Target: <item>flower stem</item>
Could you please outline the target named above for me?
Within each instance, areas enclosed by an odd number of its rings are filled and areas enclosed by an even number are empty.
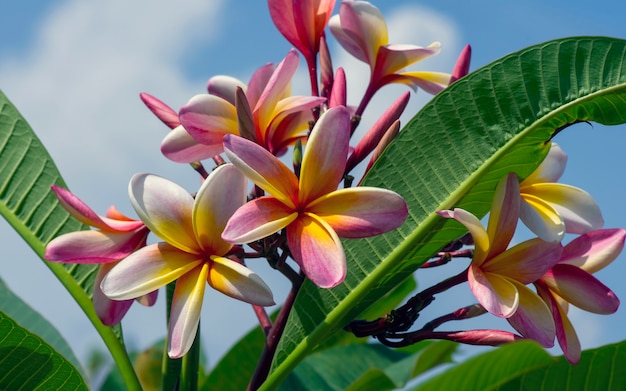
[[[285,327],[290,312],[301,285],[301,281],[300,283],[294,283],[282,307],[266,340],[266,345],[263,351],[256,369],[252,377],[247,389],[249,391],[257,390],[267,378],[270,368],[272,360],[276,351],[277,346]]]
[[[131,391],[140,391],[142,388],[123,343],[115,334],[112,328],[104,325],[97,316],[90,297],[84,291],[61,264],[49,262],[44,262],[65,287],[91,322],[110,352],[113,359],[121,374],[127,389]]]
[[[168,332],[165,343],[162,366],[162,390],[170,390],[177,389],[179,384],[182,363],[182,359],[171,359],[167,353],[168,352],[169,340],[170,337]],[[169,324],[170,312],[172,299],[175,288],[175,283],[169,283],[166,288],[166,316],[167,324]]]
[[[182,361],[179,389],[181,391],[197,391],[198,387],[199,360],[200,354],[200,325],[199,323],[194,341],[188,353],[183,356]]]

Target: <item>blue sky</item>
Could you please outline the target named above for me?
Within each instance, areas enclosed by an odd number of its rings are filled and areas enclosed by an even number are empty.
[[[146,171],[168,177],[195,191],[199,182],[190,168],[167,161],[157,149],[167,129],[143,107],[137,96],[141,92],[149,92],[177,109],[193,95],[204,91],[207,78],[224,73],[247,81],[253,71],[264,63],[280,61],[290,47],[273,26],[264,1],[237,2],[184,0],[83,2],[76,0],[11,2],[3,5],[0,19],[0,86],[37,132],[59,166],[71,190],[100,213],[112,204],[132,215],[126,191],[129,178],[136,172]],[[472,70],[510,52],[554,38],[576,35],[604,35],[626,38],[623,20],[626,4],[597,0],[591,5],[587,1],[517,2],[477,1],[374,1],[388,20],[391,42],[426,45],[439,40],[444,48],[439,56],[419,64],[417,69],[449,71],[464,43],[473,45]],[[626,226],[626,213],[622,207],[626,189],[622,181],[623,151],[626,135],[624,126],[607,128],[596,124],[571,127],[556,138],[571,158],[562,181],[589,190],[603,210],[607,227]],[[103,348],[85,317],[48,271],[4,222],[0,224],[0,242],[4,249],[0,275],[8,285],[52,322],[70,342],[81,359],[91,347]],[[213,363],[230,344],[255,323],[251,308],[208,290],[203,313],[203,341]],[[588,316],[575,310],[571,314],[585,348],[624,339],[623,325],[626,321],[626,308],[611,316]],[[131,346],[146,347],[165,333],[162,296],[156,310],[135,306],[125,321],[125,332]],[[348,68],[349,99],[358,97],[368,68],[345,55],[333,42],[334,63]],[[626,288],[621,277],[626,274],[626,255],[598,275],[624,299]],[[382,91],[364,117],[365,124],[402,91],[404,87],[389,87]],[[406,122],[429,97],[419,91],[402,119]],[[281,300],[286,283],[260,269]],[[294,94],[306,94],[307,80],[301,71],[294,81]],[[436,275],[417,274],[422,286],[435,282]],[[467,298],[450,306],[468,305]]]

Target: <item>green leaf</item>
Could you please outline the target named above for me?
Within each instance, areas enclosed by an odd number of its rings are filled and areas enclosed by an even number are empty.
[[[348,261],[348,274],[343,284],[330,290],[319,289],[307,281],[300,291],[274,359],[271,373],[263,386],[264,390],[275,388],[302,359],[335,330],[342,327],[385,293],[404,280],[439,249],[465,232],[459,223],[438,217],[436,210],[461,207],[479,216],[486,215],[496,182],[508,172],[516,172],[522,179],[533,171],[549,150],[547,141],[558,131],[570,124],[582,121],[593,121],[608,125],[626,123],[626,41],[602,37],[576,37],[557,40],[527,48],[498,60],[463,78],[433,98],[406,126],[396,139],[387,149],[365,179],[363,185],[387,188],[402,194],[409,207],[409,218],[398,230],[377,237],[343,241]]]
[[[480,391],[499,390],[503,391],[526,390],[568,390],[572,391],[601,390],[623,390],[626,383],[626,374],[623,370],[623,364],[626,359],[626,341],[584,351],[578,364],[573,366],[562,356],[557,358],[549,355],[543,348],[531,341],[525,341],[507,345],[472,358],[451,368],[426,382],[414,388],[413,391],[459,390],[468,391]]]
[[[554,389],[574,391],[599,390],[613,391],[623,390],[626,386],[626,373],[623,368],[626,361],[626,340],[622,342],[584,351],[578,364],[574,367],[562,356],[555,362],[550,365],[530,370],[504,384],[495,390],[547,390]]]
[[[39,256],[43,259],[46,244],[55,237],[63,233],[87,228],[76,220],[59,204],[50,188],[51,184],[67,188],[50,156],[30,127],[4,94],[0,92],[0,213]],[[71,278],[86,295],[90,295],[98,265],[59,265],[45,262],[56,274]],[[71,284],[66,277],[62,283]]]
[[[310,355],[290,374],[282,385],[279,390],[370,390],[375,391],[390,390],[402,387],[414,377],[428,370],[448,361],[451,354],[456,348],[456,344],[446,341],[435,342],[425,341],[414,346],[415,353],[409,353],[399,350],[394,350],[379,344],[357,344],[337,346]]]
[[[84,375],[86,375],[80,363],[65,340],[57,330],[49,322],[12,292],[7,286],[1,278],[0,281],[0,311],[17,323],[23,327],[27,327],[29,332],[36,335],[45,341],[57,352],[61,355]]]
[[[556,359],[548,354],[542,347],[532,341],[524,341],[505,345],[499,348],[469,359],[458,365],[454,366],[437,376],[414,388],[413,391],[464,390],[493,390],[511,380],[517,378],[522,374],[537,368],[545,368],[555,363]],[[540,388],[532,387],[527,389],[535,390]],[[561,387],[543,389],[563,389]]]
[[[4,312],[0,310],[0,389],[5,390],[89,390],[80,373],[80,372],[53,347],[37,335],[23,327]]]
[[[42,260],[48,242],[58,235],[87,228],[76,220],[60,205],[51,189],[51,185],[66,187],[52,159],[40,141],[25,120],[4,94],[0,91],[0,213]],[[130,388],[132,383],[138,384],[121,342],[121,328],[117,326],[112,328],[104,326],[97,317],[91,301],[91,292],[98,265],[57,264],[59,263],[43,262],[50,269],[73,297],[88,317],[120,365],[125,365],[127,369],[123,372]]]

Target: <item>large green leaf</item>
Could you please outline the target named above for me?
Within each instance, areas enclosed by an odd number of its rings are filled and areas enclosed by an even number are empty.
[[[67,343],[61,335],[49,322],[17,296],[10,290],[2,279],[0,279],[0,312],[25,328],[31,333],[36,335],[42,339],[61,355],[84,375],[84,372],[80,363]]]
[[[80,373],[67,359],[44,340],[15,321],[4,312],[0,310],[0,390],[89,390]]]
[[[43,257],[45,246],[49,241],[60,234],[86,228],[81,223],[71,217],[67,211],[60,205],[50,189],[51,184],[66,187],[52,159],[30,127],[4,94],[0,91],[0,213],[23,238],[39,256]],[[90,295],[97,266],[93,265],[64,265],[60,267],[55,264],[46,263],[62,281],[66,285],[71,283],[72,278],[86,295]]]
[[[409,218],[397,231],[373,238],[344,241],[348,264],[348,274],[343,284],[330,290],[319,289],[309,282],[305,283],[294,306],[273,362],[272,371],[263,388],[274,389],[305,356],[330,334],[354,318],[385,292],[403,281],[436,251],[464,232],[458,223],[438,217],[435,210],[462,207],[480,216],[486,214],[497,181],[508,172],[515,172],[522,178],[532,172],[548,151],[547,141],[559,130],[574,122],[593,121],[607,125],[626,123],[626,41],[602,37],[577,37],[557,40],[530,47],[502,58],[470,74],[436,96],[411,120],[369,173],[363,184],[391,189],[401,194],[409,204]]]
[[[38,138],[24,119],[4,94],[0,91],[0,213],[42,260],[45,250],[45,245],[52,239],[60,234],[87,228],[71,216],[59,203],[51,190],[51,185],[66,187],[52,159]],[[91,302],[91,292],[98,265],[77,265],[44,262],[70,293],[91,321],[117,360],[119,365],[126,366],[127,370],[123,371],[130,387],[137,382],[121,342],[121,328],[117,326],[113,328],[104,326],[98,318]]]

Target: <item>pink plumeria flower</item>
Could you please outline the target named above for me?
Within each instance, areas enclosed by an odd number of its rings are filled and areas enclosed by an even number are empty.
[[[100,289],[100,282],[113,265],[145,245],[149,230],[141,221],[131,219],[118,211],[115,207],[111,206],[105,216],[100,216],[76,196],[67,190],[53,185],[52,189],[63,207],[75,218],[83,223],[96,228],[96,230],[85,230],[64,234],[50,241],[46,247],[44,258],[50,262],[88,264],[101,264],[95,279],[92,298],[95,310],[102,323],[106,325],[113,325],[119,323],[130,307],[133,300],[114,301],[107,298]],[[156,301],[157,292],[147,292],[146,296],[138,299],[142,304],[151,305]]]
[[[320,48],[320,38],[324,35],[324,31],[335,5],[335,0],[268,0],[268,4],[271,17],[274,23],[282,35],[297,49],[301,52],[309,65],[315,66],[317,54]]]
[[[365,1],[343,0],[340,5],[339,14],[330,18],[329,25],[331,32],[344,49],[358,59],[368,64],[371,70],[370,85],[372,92],[389,83],[403,83],[415,88],[419,87],[431,94],[437,94],[450,83],[450,74],[435,72],[411,71],[399,72],[403,69],[412,64],[437,54],[440,49],[440,44],[435,42],[425,48],[420,46],[399,44],[389,44],[387,25],[379,9]]]
[[[209,93],[194,96],[179,112],[182,125],[197,142],[211,147],[214,152],[219,153],[223,151],[222,138],[228,134],[240,135],[235,99],[237,87],[243,89],[252,113],[252,126],[255,130],[255,142],[262,146],[275,155],[279,155],[285,152],[286,148],[305,138],[309,127],[309,121],[313,120],[311,109],[320,105],[326,99],[312,96],[291,96],[290,89],[291,79],[297,69],[299,61],[297,51],[291,50],[284,59],[275,68],[270,64],[259,69],[253,76],[247,86],[236,79],[222,76],[210,79],[208,87]]]
[[[145,93],[141,93],[140,98],[144,103],[162,122],[168,126],[171,130],[162,141],[161,148],[162,154],[167,158],[175,162],[182,163],[190,163],[208,159],[222,151],[216,151],[207,145],[199,144],[185,129],[181,124],[178,113],[163,102],[150,94]]]
[[[522,201],[520,215],[523,222],[531,231],[544,240],[554,242],[561,241],[565,233],[582,234],[602,227],[604,223],[600,209],[591,196],[582,189],[568,185],[557,183],[564,171],[567,160],[567,156],[556,143],[552,143],[549,153],[537,169],[521,183],[520,188]]]
[[[623,250],[626,233],[625,229],[603,229],[589,232],[578,237],[565,246],[560,261],[535,283],[539,294],[551,308],[556,326],[556,336],[567,360],[574,364],[579,361],[581,353],[581,344],[573,327],[567,316],[568,308],[570,303],[583,310],[599,314],[611,314],[618,310],[620,302],[615,293],[593,276],[592,274],[610,264]]]
[[[476,216],[462,209],[447,210],[437,212],[443,217],[455,219],[466,227],[473,238],[475,247],[473,258],[468,271],[468,280],[470,289],[480,304],[489,312],[498,317],[507,318],[513,327],[524,337],[533,339],[546,347],[553,346],[556,329],[550,311],[541,298],[526,285],[537,280],[559,261],[562,251],[561,243],[549,243],[537,238],[528,240],[508,249],[507,248],[513,236],[519,216],[519,183],[515,174],[509,174],[500,181],[496,190],[490,212],[487,230]]]
[[[314,127],[305,149],[299,179],[282,162],[262,148],[241,137],[226,136],[224,141],[226,153],[233,164],[258,186],[271,195],[252,200],[236,211],[228,223],[222,235],[225,240],[234,243],[249,243],[266,237],[285,228],[290,252],[307,277],[318,286],[325,288],[334,287],[343,281],[346,273],[346,261],[344,251],[339,237],[356,238],[378,235],[396,228],[402,224],[408,213],[406,202],[396,193],[388,190],[364,187],[336,189],[344,173],[350,134],[350,117],[346,107],[335,107],[324,113]]]
[[[148,245],[124,259],[109,272],[103,280],[101,286],[104,293],[111,298],[119,300],[131,299],[160,288],[176,280],[170,316],[168,353],[171,358],[178,358],[185,354],[191,346],[197,330],[206,283],[226,295],[256,305],[266,306],[274,304],[271,291],[259,276],[238,262],[225,257],[232,248],[231,244],[221,239],[220,234],[228,219],[246,200],[246,180],[233,165],[228,164],[217,167],[203,183],[194,199],[185,189],[167,179],[149,174],[136,174],[131,180],[129,187],[131,201],[140,218],[163,242]]]

